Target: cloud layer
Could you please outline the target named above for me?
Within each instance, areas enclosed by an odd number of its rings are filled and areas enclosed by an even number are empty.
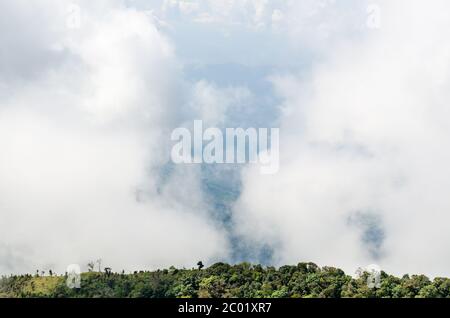
[[[71,263],[84,264],[99,257],[115,270],[130,270],[174,265],[191,267],[200,259],[205,262],[247,260],[278,264],[314,261],[322,265],[340,266],[351,273],[358,267],[374,263],[393,273],[422,272],[432,275],[449,275],[450,262],[449,199],[449,117],[450,43],[447,39],[450,5],[446,0],[420,1],[243,1],[239,0],[159,1],[40,1],[32,4],[21,0],[0,3],[0,260],[0,273],[36,271],[50,268],[60,273]],[[281,126],[280,172],[274,176],[260,175],[258,167],[215,167],[170,165],[170,133],[174,127],[191,125],[194,119],[203,119],[207,125],[223,127]]]
[[[66,24],[68,3],[45,1],[30,5],[23,0],[1,5],[2,21],[12,21],[1,31],[0,38],[12,43],[2,60],[0,122],[0,206],[1,212],[0,231],[0,272],[17,272],[51,268],[61,273],[71,263],[86,264],[90,259],[103,258],[105,263],[116,269],[139,269],[172,264],[190,266],[200,259],[208,260],[226,253],[227,243],[221,231],[205,217],[197,172],[179,167],[162,183],[157,172],[169,159],[169,145],[164,142],[171,130],[180,120],[177,109],[185,85],[179,81],[179,68],[170,43],[156,28],[145,13],[121,6],[119,2],[82,3],[83,13],[80,28],[70,29]]]
[[[328,46],[326,58],[314,66],[310,76],[279,76],[272,79],[283,99],[281,125],[282,133],[281,172],[273,177],[261,176],[251,169],[245,173],[242,196],[236,206],[236,224],[254,240],[276,241],[278,263],[294,262],[300,258],[340,266],[350,271],[360,264],[364,266],[376,262],[383,268],[395,273],[422,272],[434,275],[447,275],[450,262],[449,243],[450,202],[447,195],[449,172],[448,166],[449,152],[448,110],[450,75],[448,42],[445,35],[450,26],[448,16],[450,5],[444,1],[432,1],[426,4],[419,1],[387,1],[379,3],[382,15],[381,29],[370,31],[364,38],[351,40],[345,38],[337,45]]]

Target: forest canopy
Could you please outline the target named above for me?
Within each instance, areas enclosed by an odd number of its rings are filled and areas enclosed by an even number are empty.
[[[172,267],[168,269],[152,271],[142,271],[131,273],[115,272],[108,268],[100,272],[93,269],[81,275],[81,284],[78,289],[68,287],[68,274],[57,275],[51,271],[44,273],[39,271],[35,274],[3,276],[0,281],[0,297],[77,298],[185,298],[377,298],[450,298],[450,278],[436,278],[432,281],[424,275],[405,275],[401,278],[381,272],[379,284],[374,287],[367,283],[370,276],[369,272],[363,272],[357,278],[353,278],[339,269],[331,267],[320,267],[313,263],[300,263],[296,266],[268,267],[246,263],[231,265],[219,262],[205,269],[200,261],[195,269],[179,269]]]

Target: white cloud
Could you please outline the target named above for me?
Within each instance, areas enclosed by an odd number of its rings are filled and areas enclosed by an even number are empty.
[[[204,80],[195,83],[193,87],[189,110],[196,114],[197,118],[202,118],[206,126],[213,127],[226,127],[227,119],[227,115],[231,115],[237,113],[242,112],[244,107],[253,97],[248,88],[242,87],[231,87],[221,88]],[[227,124],[231,124],[229,119]]]
[[[255,241],[281,239],[276,255],[280,263],[302,260],[342,266],[349,271],[377,261],[384,269],[400,274],[406,272],[422,272],[434,275],[448,275],[450,263],[449,241],[450,205],[447,193],[450,177],[448,166],[450,154],[448,111],[450,76],[447,31],[450,27],[450,21],[446,17],[450,9],[448,2],[437,0],[426,3],[419,1],[380,1],[382,24],[380,30],[367,32],[364,38],[351,40],[340,37],[324,46],[325,62],[314,65],[311,77],[275,77],[274,82],[284,100],[283,106],[280,174],[272,177],[260,176],[253,170],[247,171],[244,177],[244,191],[235,208],[236,220],[242,232]],[[373,215],[378,220],[375,228],[364,226]],[[371,244],[366,238],[379,229],[378,237]],[[368,219],[363,222],[351,222],[356,214]]]
[[[161,13],[165,16],[179,13],[182,17],[190,19],[195,22],[200,23],[215,23],[223,25],[241,25],[254,28],[264,27],[268,19],[268,9],[269,1],[265,0],[201,0],[197,1],[175,0],[165,0],[161,7]]]
[[[54,1],[42,1],[36,6],[22,0],[7,4],[3,2],[0,20],[17,24],[1,30],[0,37],[16,48],[2,59],[0,103],[0,229],[0,273],[50,269],[62,272],[71,263],[85,264],[91,259],[102,257],[105,265],[127,270],[176,265],[192,266],[198,260],[210,261],[227,255],[227,244],[225,236],[206,216],[197,172],[176,170],[162,184],[157,170],[169,159],[168,143],[164,142],[173,126],[180,120],[177,109],[179,96],[183,91],[176,60],[169,41],[157,31],[145,13],[122,7],[118,2],[80,3],[82,18],[79,30],[66,27],[66,2],[53,6]],[[7,33],[14,29],[14,37]]]
[[[233,209],[235,236],[251,247],[273,245],[277,264],[314,261],[324,265],[340,266],[350,271],[373,262],[394,273],[415,272],[448,276],[450,263],[448,226],[449,146],[448,100],[450,47],[447,37],[449,4],[445,1],[349,1],[188,1],[170,0],[132,10],[120,1],[80,1],[80,28],[67,28],[69,1],[46,0],[34,3],[18,0],[0,5],[0,99],[0,272],[20,272],[48,268],[63,271],[66,265],[100,257],[115,270],[174,265],[189,266],[200,259],[207,261],[226,259],[230,251],[227,234],[210,220],[199,167],[172,167],[172,173],[161,173],[170,153],[170,129],[200,118],[212,125],[242,126],[258,116],[258,122],[281,123],[280,172],[274,176],[259,176],[258,167],[243,170],[243,193]],[[250,87],[221,86],[206,78],[184,83],[180,56],[201,66],[233,62],[249,65],[286,66],[281,71],[274,67],[273,85],[282,101],[280,118],[253,104],[259,92]],[[367,5],[379,4],[381,17],[379,29],[369,29]],[[290,65],[301,66],[299,75]]]

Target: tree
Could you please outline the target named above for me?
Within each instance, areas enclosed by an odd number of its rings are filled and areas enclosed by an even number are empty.
[[[109,267],[107,267],[104,269],[107,276],[109,277],[111,275],[112,271],[113,270]]]
[[[199,270],[203,269],[204,267],[203,263],[201,262],[203,261],[199,261],[197,264]]]
[[[199,268],[189,270],[172,268],[168,270],[163,269],[152,272],[144,271],[137,271],[133,274],[114,274],[109,267],[104,268],[105,275],[95,274],[83,275],[83,289],[71,289],[66,286],[67,275],[59,277],[49,270],[53,278],[41,277],[40,269],[36,272],[37,276],[28,275],[4,277],[0,278],[0,297],[142,297],[161,298],[184,297],[194,298],[201,297],[239,297],[243,298],[280,297],[304,298],[319,297],[336,298],[345,297],[360,298],[425,297],[450,297],[450,278],[435,278],[432,283],[425,275],[404,275],[401,279],[381,271],[381,284],[379,288],[371,288],[367,283],[368,272],[362,272],[360,277],[352,278],[339,269],[331,267],[320,267],[311,263],[302,263],[295,266],[269,267],[247,263],[233,265],[218,263],[208,268],[204,268],[203,263],[198,261]],[[95,263],[91,261],[90,270],[94,268]]]
[[[87,264],[88,270],[89,272],[93,272],[95,264],[93,261],[91,261]]]

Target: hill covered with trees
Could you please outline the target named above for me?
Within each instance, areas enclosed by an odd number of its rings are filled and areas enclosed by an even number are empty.
[[[406,275],[401,278],[382,272],[378,288],[370,288],[367,282],[368,273],[362,273],[359,278],[353,278],[337,268],[325,267],[321,268],[312,263],[300,263],[296,266],[285,266],[277,268],[245,263],[234,265],[218,263],[204,270],[200,261],[198,269],[179,269],[173,268],[149,272],[145,271],[130,273],[114,273],[108,269],[104,272],[89,272],[81,274],[81,288],[70,288],[66,285],[67,275],[55,275],[51,271],[46,275],[39,274],[2,277],[0,281],[0,297],[104,297],[173,298],[232,298],[236,297],[249,298],[309,298],[313,297],[330,298],[350,297],[355,298],[370,297],[407,298],[450,298],[450,278],[436,278],[432,280],[423,275]]]

